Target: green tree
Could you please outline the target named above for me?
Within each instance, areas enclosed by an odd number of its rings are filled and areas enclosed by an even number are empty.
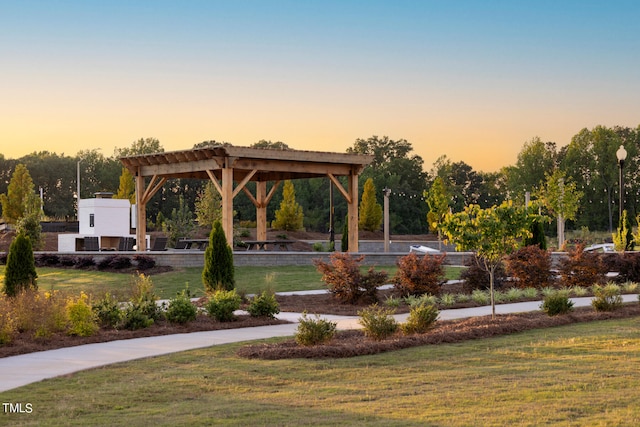
[[[503,203],[499,206],[483,209],[476,205],[467,206],[462,212],[447,214],[440,227],[449,240],[453,242],[459,251],[475,251],[482,263],[481,267],[489,273],[492,311],[492,317],[495,318],[494,276],[504,257],[517,250],[521,245],[523,238],[529,236],[530,223],[535,217],[527,214],[524,208],[515,206],[509,201]]]
[[[27,168],[24,164],[18,164],[15,169],[8,187],[7,194],[0,194],[0,202],[2,205],[2,210],[3,216],[6,222],[11,224],[15,224],[28,212],[34,208],[37,200],[38,210],[40,207],[38,198],[34,199],[34,184]]]
[[[564,244],[564,238],[565,220],[574,220],[579,207],[583,193],[577,190],[575,183],[567,179],[564,172],[557,170],[552,174],[547,176],[543,190],[539,196],[548,210],[557,217],[558,243],[558,248],[562,248]]]
[[[427,216],[427,220],[431,231],[437,232],[438,236],[439,247],[441,250],[441,232],[438,226],[443,220],[446,215],[449,211],[449,203],[450,199],[446,191],[443,179],[439,176],[435,178],[429,190],[425,192],[424,196],[429,209]]]
[[[14,297],[21,291],[30,288],[37,290],[37,273],[35,267],[35,263],[32,246],[28,237],[21,233],[19,233],[11,244],[9,249],[5,271],[4,284],[4,291],[7,296]]]
[[[504,168],[506,176],[508,190],[512,199],[517,200],[524,200],[524,195],[526,191],[533,193],[537,192],[543,187],[546,180],[545,173],[556,169],[556,166],[558,157],[555,143],[551,142],[544,142],[538,137],[536,137],[526,142],[518,155],[516,165]]]
[[[220,221],[215,221],[209,239],[209,243],[205,251],[205,262],[202,274],[203,283],[207,292],[214,292],[218,290],[224,290],[229,291],[235,288],[233,257],[233,252],[227,241],[223,230]]]
[[[427,188],[427,175],[423,169],[424,160],[418,155],[414,154],[412,145],[405,139],[392,140],[387,136],[380,137],[373,136],[367,139],[357,139],[353,146],[347,149],[348,153],[373,155],[373,161],[363,171],[359,179],[361,186],[367,179],[372,178],[376,188],[389,188],[393,191],[389,201],[390,232],[400,234],[416,234],[428,232],[428,227],[424,219],[427,213],[427,207],[421,199],[424,192]],[[383,202],[381,197],[378,202]]]
[[[128,199],[132,204],[136,204],[135,184],[133,175],[131,173],[128,169],[123,167],[122,170],[118,191],[115,197],[117,199]]]
[[[115,154],[116,157],[122,157],[138,155],[143,154],[150,154],[155,153],[164,152],[164,149],[161,144],[159,140],[155,138],[141,138],[131,143],[133,144],[129,147],[118,149],[116,147]]]
[[[43,244],[41,220],[42,219],[41,200],[33,193],[27,197],[24,215],[17,221],[16,230],[18,234],[22,233],[30,240],[33,249],[37,250],[41,249]]]
[[[192,236],[194,229],[193,215],[186,205],[182,196],[179,196],[179,204],[178,208],[174,208],[170,218],[165,220],[163,224],[163,231],[168,235],[168,246],[175,247],[175,244],[180,237],[188,237]]]
[[[341,251],[344,252],[348,252],[348,241],[349,243],[348,234],[349,233],[348,226],[348,218],[345,218],[345,220],[343,224],[341,240]]]
[[[279,141],[272,142],[271,140],[261,140],[256,143],[253,144],[249,147],[256,148],[270,149],[279,150],[289,150],[290,148],[286,143]]]
[[[359,208],[359,226],[366,231],[375,231],[379,230],[382,223],[383,215],[382,208],[376,199],[376,189],[372,178],[370,178],[365,182],[361,201]]]
[[[295,190],[292,181],[286,180],[283,187],[283,198],[279,210],[275,212],[275,219],[272,223],[272,228],[279,230],[291,231],[300,230],[303,228],[303,217],[304,219],[302,208],[295,200]]]
[[[222,206],[221,197],[219,193],[212,182],[208,182],[201,190],[198,194],[195,205],[196,216],[196,220],[200,226],[207,227],[213,227],[215,221],[221,220],[221,213]]]

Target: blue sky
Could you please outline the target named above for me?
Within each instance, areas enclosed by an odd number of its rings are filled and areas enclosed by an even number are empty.
[[[79,150],[99,148],[106,156],[142,137],[157,137],[167,150],[186,149],[203,140],[227,141],[237,145],[249,145],[261,139],[285,141],[291,148],[343,152],[358,138],[386,135],[393,139],[406,138],[423,158],[427,170],[441,154],[487,172],[514,163],[523,143],[536,136],[565,146],[580,129],[600,125],[640,126],[639,31],[640,3],[632,1],[220,1],[0,1],[0,52],[3,68],[0,84],[0,154],[13,158],[41,149],[74,156]]]

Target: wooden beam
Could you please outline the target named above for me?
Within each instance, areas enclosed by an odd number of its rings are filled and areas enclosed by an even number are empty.
[[[236,187],[233,192],[233,196],[235,199],[235,197],[246,185],[257,172],[255,169],[248,173],[245,177]]]
[[[330,179],[335,185],[336,187],[348,203],[351,203],[351,197],[348,193],[344,188],[340,182],[333,174],[329,173],[327,175]]]
[[[226,167],[222,169],[222,183],[221,187],[222,191],[221,193],[222,201],[222,225],[227,241],[230,246],[233,246],[233,167]]]
[[[259,207],[259,203],[250,191],[245,187],[242,188],[242,189],[247,196],[255,207]],[[260,182],[257,183],[260,184]]]
[[[217,190],[220,195],[222,196],[222,188],[219,183],[212,170],[206,170],[207,173],[214,186]]]
[[[142,200],[144,204],[148,203],[150,200],[164,184],[168,178],[164,177],[153,176],[142,197]]]

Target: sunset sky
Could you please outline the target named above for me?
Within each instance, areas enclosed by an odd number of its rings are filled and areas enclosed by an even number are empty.
[[[44,150],[73,156],[80,150],[98,148],[106,156],[140,138],[157,137],[166,151],[187,149],[204,140],[225,141],[245,147],[262,139],[285,142],[294,149],[344,152],[357,139],[375,135],[408,140],[424,160],[427,171],[441,154],[486,172],[515,163],[523,143],[536,137],[565,146],[580,129],[598,125],[638,127],[640,119],[640,1],[568,0],[505,1],[429,0],[420,1],[330,0],[226,0],[108,0],[0,0],[0,153],[9,159]]]

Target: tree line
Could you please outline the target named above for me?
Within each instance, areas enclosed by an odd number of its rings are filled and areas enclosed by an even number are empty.
[[[619,171],[616,151],[623,144],[628,154],[624,164],[624,208],[631,219],[640,213],[637,200],[640,193],[640,172],[637,167],[640,154],[640,128],[596,126],[592,129],[581,129],[567,145],[559,148],[555,142],[544,141],[537,137],[525,142],[514,164],[495,172],[477,171],[463,161],[453,161],[443,154],[427,171],[421,157],[414,153],[412,144],[408,140],[374,136],[357,140],[346,152],[373,155],[373,161],[361,174],[359,187],[362,195],[365,182],[371,179],[377,203],[383,205],[383,189],[389,188],[390,230],[392,234],[424,234],[431,230],[427,215],[435,210],[428,202],[436,186],[445,198],[447,211],[462,212],[466,206],[475,205],[484,208],[499,205],[507,199],[524,205],[526,192],[532,201],[547,198],[554,188],[548,188],[552,175],[563,185],[581,196],[574,215],[566,218],[568,227],[611,231],[618,226],[619,194]],[[9,159],[0,154],[0,194],[6,194],[12,176],[18,165],[25,165],[30,175],[37,195],[41,197],[43,217],[53,220],[75,219],[77,192],[80,188],[80,198],[91,198],[96,192],[108,191],[123,197],[131,197],[131,179],[117,158],[124,156],[165,151],[156,138],[142,138],[123,148],[116,148],[110,157],[96,149],[80,151],[74,156],[45,151],[35,152],[16,159]],[[168,181],[147,206],[148,221],[152,226],[180,209],[196,213],[199,198],[207,191],[207,181],[190,179],[174,179]],[[295,200],[303,213],[303,228],[310,231],[328,232],[329,228],[330,192],[328,179],[315,178],[294,181]],[[255,208],[243,192],[234,199],[235,220],[248,223],[255,221]],[[348,206],[338,192],[334,192],[334,231],[343,229]],[[267,208],[268,220],[274,220],[282,201],[282,185]],[[293,148],[282,142],[261,140],[252,147],[283,149]],[[556,234],[555,223],[547,226],[547,234]],[[193,148],[219,143],[213,141],[202,141]],[[79,171],[80,185],[76,179]]]

